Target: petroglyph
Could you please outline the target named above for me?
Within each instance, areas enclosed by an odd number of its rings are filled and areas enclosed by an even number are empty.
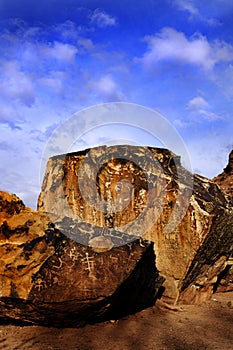
[[[71,260],[74,261],[78,261],[80,257],[80,255],[76,249],[75,247],[72,247],[69,252],[68,254]]]
[[[85,270],[88,271],[90,272],[88,273],[92,273],[94,268],[94,258],[93,256],[89,256],[88,252],[86,252],[85,255],[85,257],[81,259],[81,261],[85,267]]]
[[[45,281],[41,278],[38,278],[34,283],[35,288],[36,288],[40,293],[42,289],[46,288],[46,286],[47,286]]]

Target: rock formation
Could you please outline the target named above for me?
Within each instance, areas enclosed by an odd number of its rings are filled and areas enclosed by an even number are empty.
[[[157,297],[162,297],[163,301],[174,304],[179,303],[199,303],[211,297],[212,293],[218,289],[230,290],[232,283],[233,221],[230,187],[224,184],[232,180],[224,178],[222,192],[216,179],[213,181],[198,175],[193,175],[181,165],[180,158],[168,150],[158,148],[127,146],[103,146],[84,151],[52,157],[48,162],[41,193],[38,202],[38,211],[34,211],[24,206],[23,202],[16,196],[0,191],[0,317],[45,325],[64,326],[79,326],[83,324],[122,316],[152,305]],[[229,164],[227,174],[231,173],[232,155]]]
[[[213,180],[220,188],[225,195],[228,201],[231,208],[233,208],[233,150],[229,153],[229,158],[227,166],[225,167],[223,172],[213,179]],[[233,255],[232,253],[228,260],[225,268],[221,273],[218,278],[217,285],[219,291],[233,291]],[[227,224],[228,230],[230,229],[228,222]],[[231,229],[230,233],[231,232],[233,234]]]
[[[233,150],[232,150],[229,155],[229,160],[227,166],[225,167],[223,172],[213,179],[213,180],[221,189],[231,203],[232,207],[233,205]]]
[[[111,239],[117,239],[119,233],[114,230],[104,230],[104,237],[102,228],[65,219],[60,223],[63,233],[56,228],[46,214],[37,212],[25,207],[21,200],[14,195],[0,192],[0,252],[1,256],[0,267],[0,319],[11,319],[51,326],[79,326],[86,323],[110,318],[119,317],[152,305],[163,281],[155,268],[155,257],[152,243],[137,238],[131,243],[112,249],[113,243],[107,248],[106,242],[111,243]],[[66,230],[70,231],[72,226],[75,234],[85,235],[87,239],[94,241],[93,248],[76,242],[65,235]],[[104,249],[102,242],[105,242]]]
[[[205,300],[207,295],[210,298],[212,294],[217,288],[224,276],[229,270],[231,261],[231,257],[233,253],[233,215],[229,215],[229,213],[222,213],[222,216],[214,218],[209,234],[205,238],[202,244],[198,250],[191,264],[185,277],[182,282],[180,301],[187,304],[194,303],[200,303]],[[227,281],[226,289],[230,290],[230,281]]]
[[[192,263],[197,258],[203,243],[208,248],[211,243],[211,237],[221,223],[220,219],[224,216],[226,221],[230,215],[227,201],[224,195],[213,181],[197,175],[192,176],[186,169],[181,166],[179,157],[167,150],[145,147],[123,146],[116,146],[108,147],[104,146],[88,150],[54,157],[49,160],[38,204],[38,210],[52,213],[62,217],[67,216],[98,226],[106,228],[114,228],[128,235],[138,235],[153,242],[156,254],[156,266],[165,280],[163,285],[164,289],[163,298],[166,302],[175,303],[179,300],[185,300],[184,289],[189,286],[189,280],[196,295],[192,297],[192,302],[197,302],[209,297],[214,288],[215,280],[211,279],[208,283],[202,282],[202,286],[195,287],[195,280],[189,278],[189,271],[193,271]],[[229,247],[225,246],[210,264],[215,264],[215,276],[218,276],[225,267],[231,249],[232,241],[230,236],[228,240]],[[225,237],[221,230],[217,230],[216,239]]]

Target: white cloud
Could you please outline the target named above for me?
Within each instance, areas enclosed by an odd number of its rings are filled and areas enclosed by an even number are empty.
[[[201,117],[206,120],[210,122],[217,120],[223,119],[223,117],[222,116],[215,113],[210,109],[212,109],[210,105],[203,97],[199,96],[197,96],[190,100],[187,104],[187,109],[192,113],[190,114],[196,117]]]
[[[175,119],[173,123],[173,124],[175,127],[175,128],[179,129],[183,129],[190,126],[190,122],[185,121],[180,119]]]
[[[100,10],[101,9],[96,9],[92,15],[91,18],[91,23],[92,23],[99,27],[99,28],[103,28],[111,26],[116,26],[117,24],[116,18],[112,16],[111,16],[105,12]]]
[[[78,44],[82,47],[87,51],[93,51],[95,47],[95,45],[94,45],[92,40],[88,38],[79,38],[78,40]]]
[[[1,136],[0,155],[1,162],[0,169],[2,175],[0,181],[0,187],[4,190],[15,193],[21,196],[26,202],[28,204],[35,207],[36,200],[39,190],[39,184],[38,177],[40,162],[40,155],[34,151],[38,146],[38,142],[32,137],[25,132],[25,129],[17,130],[14,129],[9,126],[1,124],[0,127]],[[43,145],[39,146],[43,149]]]
[[[67,75],[63,72],[58,71],[55,71],[48,73],[47,77],[45,76],[44,76],[38,80],[38,83],[43,87],[47,89],[61,97],[65,92],[65,82],[67,78]]]
[[[4,104],[0,104],[0,123],[4,123],[8,124],[8,123],[16,121],[19,117],[16,111],[12,106]]]
[[[43,47],[42,48],[42,53],[50,58],[53,58],[59,61],[70,63],[74,62],[75,57],[78,52],[78,49],[74,46],[69,44],[65,44],[60,42],[55,41],[52,46],[47,45]]]
[[[2,65],[2,69],[0,73],[0,92],[2,96],[8,99],[13,100],[19,100],[23,104],[29,106],[33,104],[35,99],[34,85],[30,76],[24,72],[20,70],[19,64],[15,61],[9,61],[11,62],[6,62]]]
[[[186,11],[192,15],[196,15],[200,13],[199,12],[197,8],[192,0],[175,0],[175,3],[180,10],[182,10]]]
[[[141,60],[144,65],[147,69],[153,69],[160,61],[175,62],[186,64],[199,66],[208,71],[212,70],[215,66],[217,64],[221,62],[229,62],[233,61],[233,45],[217,40],[210,43],[205,37],[200,34],[197,34],[189,38],[182,32],[177,31],[171,27],[167,27],[162,29],[160,33],[158,33],[153,36],[147,36],[143,39],[148,43],[148,48]]]
[[[198,19],[200,21],[204,22],[210,26],[218,26],[222,24],[217,18],[207,16],[212,12],[211,11],[208,5],[209,12],[208,10],[208,12],[204,14],[202,13],[203,9],[203,6],[201,6],[200,2],[193,0],[170,0],[171,3],[179,10],[189,14],[188,20],[194,20]]]
[[[54,30],[55,33],[65,41],[70,41],[74,42],[77,41],[78,37],[82,31],[84,29],[80,26],[78,26],[73,22],[69,20],[66,21],[58,24],[50,29],[50,31]]]
[[[119,89],[116,83],[112,77],[111,75],[104,75],[99,80],[91,82],[91,88],[96,92],[99,97],[105,101],[120,101],[124,100],[124,96]]]
[[[169,60],[198,65],[208,69],[213,67],[214,62],[210,55],[211,48],[208,42],[205,37],[200,36],[196,38],[192,38],[190,39],[186,38],[185,34],[174,29],[170,28],[164,28],[160,33],[153,36],[149,36],[145,37],[149,47],[142,60],[144,64],[148,67],[160,61],[165,61]]]
[[[224,117],[213,112],[208,110],[202,109],[201,109],[198,111],[199,115],[200,115],[206,120],[210,122],[218,120],[224,119]]]
[[[213,55],[216,62],[216,63],[221,62],[226,62],[233,61],[233,46],[230,44],[219,40],[215,40],[215,41],[212,45],[212,55]]]
[[[0,116],[1,121],[6,120],[9,116],[9,120],[12,124],[12,118],[15,119],[14,114],[19,114],[19,110],[23,106],[31,107],[35,104],[36,100],[43,96],[45,102],[49,93],[51,102],[56,98],[62,99],[67,94],[67,90],[72,90],[72,79],[77,78],[77,70],[74,74],[73,66],[76,62],[76,55],[78,54],[77,41],[73,45],[59,41],[48,41],[43,32],[43,28],[24,28],[21,26],[20,30],[13,33],[7,32],[0,34],[0,63],[1,67],[0,72],[0,99],[4,101],[5,109]],[[6,112],[6,106],[14,107],[14,111],[9,111],[9,107]],[[47,100],[46,103],[51,103]]]
[[[198,109],[209,107],[209,104],[208,103],[203,97],[199,96],[197,97],[195,97],[189,101],[187,107],[189,108],[187,109],[194,110],[200,110]]]
[[[233,64],[229,64],[227,68],[226,68],[224,72],[221,72],[221,74],[215,74],[215,76],[213,78],[214,81],[227,98],[228,99],[232,100],[233,92]]]
[[[181,129],[186,129],[195,127],[203,125],[203,123],[208,122],[206,123],[211,123],[218,120],[225,120],[229,119],[229,116],[228,116],[221,111],[220,113],[216,112],[217,113],[213,112],[213,107],[201,96],[197,96],[191,99],[190,99],[186,105],[186,108],[187,112],[185,113],[185,117],[179,117],[175,119],[173,123],[176,128]]]

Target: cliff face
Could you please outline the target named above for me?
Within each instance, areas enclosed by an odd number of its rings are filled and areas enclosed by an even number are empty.
[[[231,208],[233,207],[233,150],[232,150],[229,155],[228,165],[224,168],[223,172],[213,179],[213,180],[220,188],[225,195],[228,201]],[[219,290],[222,291],[228,291],[233,290],[233,253],[231,257],[229,260],[225,269],[221,275],[221,278],[219,278]],[[232,230],[229,225],[230,224],[226,223],[226,227],[233,236]]]
[[[213,179],[213,180],[221,189],[227,197],[231,204],[232,206],[233,204],[233,150],[232,150],[229,155],[229,160],[227,166],[225,167],[223,172]]]
[[[184,288],[183,280],[190,281],[196,297],[192,297],[192,302],[198,302],[210,296],[213,290],[216,279],[205,277],[201,287],[194,280],[187,277],[193,262],[204,242],[209,242],[209,237],[223,215],[230,216],[227,202],[223,194],[213,181],[197,175],[192,176],[188,171],[181,166],[179,157],[167,150],[144,147],[124,146],[114,146],[112,147],[100,147],[84,151],[51,158],[48,163],[41,194],[38,203],[38,210],[55,214],[59,223],[65,215],[77,221],[84,221],[100,227],[117,229],[127,235],[130,240],[130,235],[140,236],[154,242],[157,268],[165,279],[163,299],[168,302],[174,303],[182,299]],[[214,260],[210,264],[216,266],[214,273],[216,277],[224,268],[227,262],[232,241],[230,237],[230,247],[216,254]],[[189,283],[185,281],[185,288],[189,288]],[[83,238],[76,236],[77,241]]]

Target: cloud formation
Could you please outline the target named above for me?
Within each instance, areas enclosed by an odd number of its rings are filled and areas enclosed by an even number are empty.
[[[204,23],[212,27],[222,25],[221,21],[220,21],[215,17],[209,17],[209,12],[212,12],[210,11],[204,12],[202,13],[200,9],[201,7],[199,1],[193,0],[170,0],[171,3],[179,10],[185,13],[185,14],[189,14],[188,20],[193,22],[196,20],[195,19]],[[210,4],[209,2],[207,9],[208,9]]]
[[[232,144],[233,48],[231,17],[233,2],[226,0],[217,0],[208,3],[200,0],[183,0],[149,1],[146,6],[142,3],[125,0],[123,7],[116,2],[108,0],[101,1],[101,9],[96,9],[95,1],[83,1],[85,7],[79,8],[76,0],[59,0],[55,7],[44,0],[36,5],[32,1],[22,0],[25,5],[16,6],[16,1],[3,0],[7,13],[1,10],[0,19],[0,121],[1,141],[0,145],[1,167],[1,188],[16,192],[24,198],[27,204],[34,204],[39,191],[38,174],[42,152],[53,128],[81,109],[99,103],[113,101],[126,101],[141,104],[158,110],[179,129],[194,159],[194,167],[200,169],[204,175],[215,175],[221,171],[222,164],[215,156],[219,146],[219,159],[223,153],[226,145]],[[211,161],[214,165],[211,169],[209,153],[214,150],[214,155]],[[106,132],[100,142],[105,142]],[[198,160],[200,150],[202,161]],[[53,149],[56,154],[60,149]],[[143,143],[148,143],[148,137]]]
[[[193,15],[197,15],[199,14],[199,10],[198,9],[192,0],[174,0],[176,6],[181,10],[186,11],[190,14]]]
[[[31,106],[35,100],[35,96],[33,82],[30,76],[21,70],[19,64],[15,61],[7,61],[2,64],[2,69],[0,73],[0,93],[3,98],[8,99],[12,101],[17,100],[24,105]]]
[[[196,96],[198,97],[195,97],[189,101],[187,106],[189,110],[199,110],[200,108],[204,108],[209,107],[209,105],[207,101],[202,97],[200,96]]]
[[[94,81],[90,84],[93,91],[95,93],[104,101],[121,101],[125,99],[119,88],[111,75],[108,74],[103,76],[99,79],[100,80]]]
[[[222,119],[222,117],[211,110],[211,106],[209,104],[203,97],[199,96],[198,96],[188,101],[187,108],[195,117],[200,116],[210,122]]]
[[[111,16],[107,13],[103,11],[99,10],[101,9],[96,9],[93,13],[91,17],[91,23],[99,27],[99,28],[103,28],[115,26],[117,25],[117,22],[115,17]]]
[[[62,61],[65,63],[73,63],[76,55],[78,52],[78,48],[73,45],[72,45],[65,43],[55,41],[52,45],[48,44],[43,47],[42,45],[41,47],[42,55],[48,58],[49,59],[54,59],[58,61]]]
[[[152,69],[160,62],[175,62],[198,66],[208,71],[212,70],[216,64],[223,62],[229,62],[233,61],[233,45],[227,43],[223,41],[217,40],[209,42],[206,37],[200,34],[196,34],[191,37],[187,37],[184,33],[169,27],[165,27],[158,33],[152,36],[147,36],[143,39],[148,43],[148,48],[141,60],[144,66],[148,69]]]

